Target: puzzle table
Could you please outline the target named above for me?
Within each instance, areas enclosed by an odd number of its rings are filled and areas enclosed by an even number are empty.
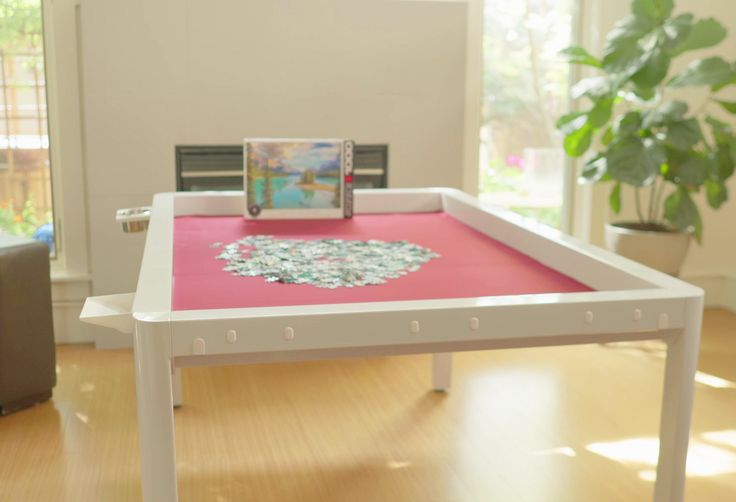
[[[683,501],[686,459],[703,304],[703,292],[681,281],[579,241],[550,228],[506,211],[483,209],[475,198],[454,189],[356,190],[353,220],[244,221],[242,192],[157,194],[154,201],[136,293],[88,298],[81,317],[86,321],[133,333],[140,442],[143,497],[148,502],[177,501],[173,408],[181,402],[180,368],[189,366],[294,361],[333,358],[425,353],[433,353],[432,386],[436,391],[450,388],[451,352],[490,349],[661,339],[668,343],[660,431],[660,449],[654,498],[656,502]],[[216,242],[228,243],[253,233],[301,239],[407,240],[440,254],[417,271],[379,285],[350,288],[325,289],[303,284],[268,283],[261,277],[237,277],[223,271]]]

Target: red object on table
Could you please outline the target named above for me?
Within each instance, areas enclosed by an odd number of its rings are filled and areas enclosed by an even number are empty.
[[[418,300],[547,293],[560,293],[592,291],[588,287],[475,230],[444,213],[359,214],[350,219],[322,220],[246,220],[239,216],[184,216],[175,218],[174,239],[172,310],[190,310]],[[267,283],[263,277],[241,277],[222,270],[227,262],[215,259],[223,249],[210,247],[215,242],[227,244],[251,234],[272,235],[279,238],[305,239],[334,238],[356,240],[377,239],[387,241],[406,240],[433,250],[442,256],[426,263],[417,271],[384,284],[350,288],[325,289],[309,285]]]

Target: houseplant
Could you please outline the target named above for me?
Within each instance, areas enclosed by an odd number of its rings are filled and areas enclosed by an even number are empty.
[[[691,51],[716,46],[726,37],[727,31],[717,20],[710,18],[696,20],[692,14],[673,15],[673,0],[632,0],[631,15],[617,22],[607,37],[602,57],[596,58],[579,45],[562,50],[570,63],[594,67],[599,75],[579,80],[572,88],[572,98],[585,100],[584,111],[573,112],[558,118],[557,127],[564,135],[564,149],[571,157],[581,157],[595,144],[594,152],[586,157],[580,178],[582,182],[609,183],[611,187],[609,202],[614,213],[620,213],[622,185],[633,186],[638,221],[618,223],[608,227],[609,243],[614,245],[635,235],[634,250],[620,249],[622,253],[671,273],[678,273],[691,234],[699,244],[702,238],[702,221],[696,200],[703,197],[711,207],[718,209],[728,198],[726,182],[733,174],[736,160],[736,127],[713,116],[715,110],[736,115],[736,103],[719,97],[719,91],[736,83],[736,64],[715,55],[694,60],[679,72],[670,72],[673,61]],[[652,262],[653,259],[675,249],[682,255],[677,265]],[[698,98],[699,103],[692,108],[682,97]],[[656,240],[666,241],[662,248],[652,249]]]

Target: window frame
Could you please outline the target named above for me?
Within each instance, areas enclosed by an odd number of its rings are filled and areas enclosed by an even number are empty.
[[[86,179],[84,167],[82,116],[80,42],[79,33],[80,5],[79,0],[41,0],[43,27],[49,138],[49,156],[50,160],[56,257],[51,260],[52,281],[89,281],[86,204]]]

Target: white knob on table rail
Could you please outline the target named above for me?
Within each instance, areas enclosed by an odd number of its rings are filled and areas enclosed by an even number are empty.
[[[584,317],[585,323],[588,324],[592,324],[594,319],[594,315],[592,311],[586,311]]]
[[[478,330],[480,325],[480,323],[479,318],[475,317],[472,317],[470,320],[470,329],[474,331]]]
[[[192,347],[192,351],[193,355],[205,355],[206,351],[206,346],[204,338],[197,338],[193,340]]]

